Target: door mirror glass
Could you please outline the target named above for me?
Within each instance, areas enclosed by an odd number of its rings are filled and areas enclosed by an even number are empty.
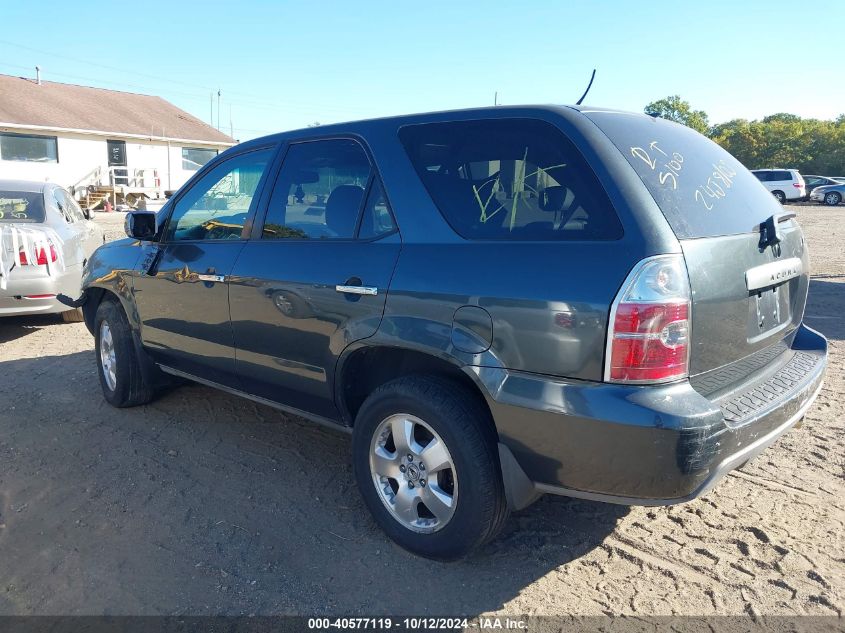
[[[124,228],[127,236],[134,239],[145,240],[150,240],[155,236],[157,231],[156,216],[155,212],[145,211],[131,211],[126,214]]]

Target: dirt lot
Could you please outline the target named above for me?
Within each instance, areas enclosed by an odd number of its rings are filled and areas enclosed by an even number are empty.
[[[502,536],[469,561],[443,565],[413,557],[390,543],[368,517],[351,479],[348,438],[241,399],[198,386],[181,387],[148,406],[119,412],[104,404],[95,373],[92,339],[82,324],[61,324],[52,318],[5,319],[0,325],[0,371],[3,403],[0,420],[0,614],[375,614],[475,614],[500,611],[511,614],[842,614],[845,603],[845,378],[845,208],[795,207],[808,236],[814,270],[806,321],[829,337],[833,354],[826,384],[803,427],[791,432],[743,471],[731,475],[707,497],[682,506],[660,509],[628,508],[550,497],[511,517]],[[121,216],[99,216],[113,237],[120,234]]]

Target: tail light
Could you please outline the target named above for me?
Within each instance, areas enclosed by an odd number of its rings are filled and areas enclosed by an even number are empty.
[[[793,186],[796,188],[802,188],[804,185],[800,183],[793,183]]]
[[[49,263],[56,262],[58,258],[57,250],[52,242],[48,242],[47,247],[41,244],[35,248],[36,262],[30,262],[24,248],[19,248],[19,263],[21,266],[34,265],[45,265]]]
[[[689,376],[690,292],[688,276],[682,255],[662,255],[642,260],[629,275],[618,294],[611,310],[609,325],[605,373],[605,381],[638,384],[667,382]]]

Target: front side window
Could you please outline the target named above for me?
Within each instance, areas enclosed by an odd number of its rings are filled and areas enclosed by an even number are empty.
[[[182,147],[182,167],[184,170],[197,171],[208,162],[218,155],[218,151],[213,149]]]
[[[167,239],[175,241],[188,240],[202,240],[241,239],[245,221],[255,202],[258,186],[272,158],[273,150],[267,149],[245,153],[226,160],[212,169],[189,189],[176,203],[168,225]]]
[[[351,239],[355,236],[365,192],[370,180],[372,170],[368,157],[360,144],[350,139],[336,139],[293,144],[288,150],[272,194],[262,233],[263,239]]]
[[[622,227],[605,192],[578,150],[557,128],[548,123],[532,119],[495,119],[412,125],[400,129],[400,138],[420,178],[445,218],[457,233],[468,239],[519,240],[613,240],[622,236]]]
[[[0,156],[1,160],[52,163],[58,162],[57,137],[16,134],[0,134]]]

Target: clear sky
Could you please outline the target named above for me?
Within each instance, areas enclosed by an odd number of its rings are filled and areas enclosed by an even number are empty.
[[[235,138],[244,139],[307,125],[387,115],[493,104],[495,91],[501,103],[573,103],[582,94],[594,66],[598,76],[585,103],[639,111],[650,101],[675,93],[709,114],[711,123],[787,111],[805,117],[833,118],[845,112],[845,0],[818,0],[814,2],[717,0],[639,2],[419,0],[334,2],[231,0],[135,2],[0,0],[0,73],[33,77],[35,64],[41,65],[43,79],[159,95],[208,122],[213,100],[215,126],[218,120],[216,90],[221,89],[220,128],[229,132],[231,111]]]

